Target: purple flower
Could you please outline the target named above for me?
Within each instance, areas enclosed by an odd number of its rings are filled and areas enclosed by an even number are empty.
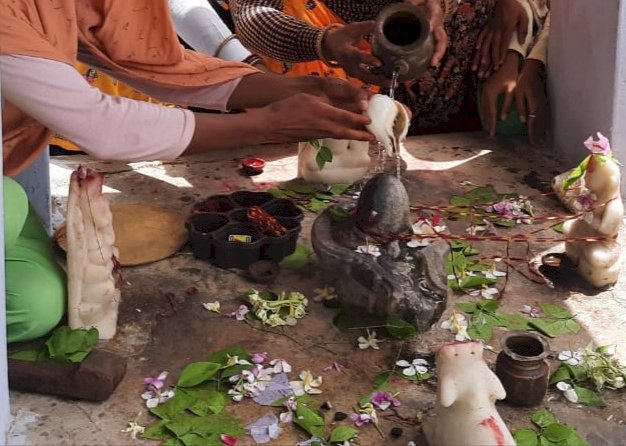
[[[248,307],[245,305],[241,305],[237,310],[229,314],[230,317],[235,317],[237,321],[242,321],[245,319],[246,315],[250,311]]]
[[[371,398],[371,402],[375,405],[374,406],[381,410],[385,410],[391,406],[396,407],[401,404],[399,400],[393,397],[392,393],[385,391],[378,391],[374,392]]]
[[[144,378],[144,383],[149,390],[158,390],[164,387],[166,377],[168,376],[168,371],[164,371],[156,377],[150,377]]]
[[[597,154],[605,156],[611,154],[611,148],[609,140],[603,135],[597,131],[598,141],[594,141],[591,135],[584,143],[585,147],[593,154]]]
[[[252,363],[257,364],[263,364],[268,358],[268,354],[265,352],[259,353],[261,352],[253,354],[253,355],[251,359]]]
[[[372,421],[371,417],[367,414],[363,414],[351,413],[350,418],[354,423],[356,427],[361,427],[367,424],[372,422]]]

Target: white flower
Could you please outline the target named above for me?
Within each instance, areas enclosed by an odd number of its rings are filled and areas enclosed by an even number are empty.
[[[467,293],[471,296],[477,296],[479,295],[488,300],[493,300],[497,297],[499,293],[498,289],[494,287],[489,287],[484,284],[481,288],[472,290]]]
[[[131,438],[131,439],[136,440],[138,434],[143,434],[145,430],[145,427],[140,425],[134,421],[132,421],[128,423],[128,427],[120,431],[123,433],[129,433]]]
[[[149,408],[154,408],[161,404],[165,403],[175,395],[174,390],[167,390],[163,392],[156,390],[152,390],[145,392],[141,395],[142,399],[146,400],[146,406]]]
[[[485,271],[484,274],[486,278],[494,280],[497,280],[498,277],[504,277],[508,274],[506,272],[497,270],[495,264],[495,262],[491,267],[491,268]]]
[[[232,400],[236,402],[239,402],[243,400],[244,396],[242,393],[235,389],[229,389],[227,393],[227,394],[231,396]]]
[[[404,368],[402,372],[404,376],[414,376],[418,374],[424,374],[428,372],[428,363],[425,359],[417,358],[410,363],[405,360],[400,360],[396,362],[396,366],[397,365]]]
[[[528,315],[533,318],[538,318],[540,313],[538,308],[533,307],[530,305],[523,305],[521,312]]]
[[[466,320],[464,315],[453,312],[450,317],[450,319],[446,320],[441,323],[441,328],[451,331],[455,336],[455,340],[460,341],[469,340],[470,338],[467,333],[468,323]]]
[[[578,396],[574,389],[569,383],[562,381],[563,382],[558,382],[556,385],[557,389],[558,389],[562,391],[565,398],[569,401],[573,403],[577,403],[578,401]]]
[[[378,343],[382,342],[384,341],[376,339],[376,334],[375,330],[370,333],[368,329],[367,338],[360,336],[358,339],[358,344],[359,348],[363,350],[370,348],[377,350],[379,349]]]
[[[273,359],[275,360],[270,361],[270,365],[273,366],[272,371],[273,369],[273,373],[290,373],[292,370],[292,366],[283,359]]]
[[[318,288],[314,289],[314,293],[313,300],[316,302],[327,301],[332,300],[338,298],[334,287],[324,286],[324,288]]]
[[[357,247],[355,251],[358,253],[366,254],[371,255],[375,257],[381,256],[381,252],[379,247],[375,245],[368,244],[366,245],[362,245]]]
[[[204,303],[202,304],[205,309],[212,312],[219,313],[220,313],[220,302],[218,301],[214,301],[216,302],[210,302]]]
[[[582,357],[582,352],[578,351],[572,351],[566,350],[559,353],[558,359],[570,365],[575,366],[580,364]]]
[[[307,370],[300,373],[299,378],[300,376],[301,381],[292,381],[289,383],[293,390],[296,396],[301,396],[305,394],[319,394],[323,392],[318,388],[322,383],[322,377],[314,378],[312,373],[308,370]]]
[[[474,225],[467,228],[466,227],[466,231],[469,235],[473,236],[486,232],[488,228],[484,225]]]

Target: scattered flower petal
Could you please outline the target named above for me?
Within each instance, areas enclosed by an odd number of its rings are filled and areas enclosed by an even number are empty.
[[[221,306],[219,301],[214,301],[216,302],[210,302],[204,303],[202,304],[205,309],[212,312],[219,313],[220,313],[220,308]]]
[[[253,364],[263,364],[268,359],[268,355],[266,351],[262,353],[256,353],[252,356],[251,360]]]
[[[392,406],[395,407],[399,406],[401,404],[399,400],[395,398],[390,392],[384,391],[377,391],[372,394],[371,401],[374,406],[379,409],[383,411]]]
[[[296,396],[301,396],[305,394],[320,394],[323,392],[318,388],[322,383],[322,377],[314,378],[313,374],[308,370],[299,373],[300,381],[293,381],[289,383],[293,391]]]
[[[138,434],[143,434],[145,430],[145,427],[140,425],[134,421],[130,421],[132,422],[128,422],[128,427],[120,431],[123,433],[129,433],[131,438],[131,439],[136,440]]]
[[[275,359],[270,361],[270,366],[274,367],[273,368],[273,372],[276,373],[290,373],[292,370],[292,366],[283,359]]]
[[[222,434],[221,433],[220,438],[221,442],[225,445],[228,446],[236,446],[236,441],[237,441],[236,437],[230,435]]]
[[[323,369],[324,372],[329,372],[333,370],[334,370],[339,373],[341,373],[343,370],[345,366],[337,362],[333,362],[332,364],[324,368]]]
[[[537,318],[540,314],[540,310],[537,308],[533,307],[530,305],[523,305],[521,312],[528,315],[533,318]]]
[[[273,413],[269,413],[256,421],[246,426],[246,428],[256,443],[261,444],[267,443],[277,438],[283,430],[278,425],[278,419]]]
[[[250,312],[249,308],[245,305],[240,305],[240,307],[235,311],[229,314],[230,317],[235,317],[237,321],[241,321],[245,320],[245,318],[246,314]]]
[[[458,341],[471,340],[467,333],[468,323],[466,320],[464,315],[454,312],[453,312],[448,320],[443,321],[441,324],[441,328],[451,331],[455,335],[455,339]]]
[[[370,348],[377,350],[379,349],[378,344],[383,341],[376,338],[376,331],[369,332],[369,329],[367,332],[367,338],[360,336],[358,339],[358,343],[359,349],[364,350]]]
[[[582,356],[582,351],[572,351],[566,350],[559,353],[558,359],[570,365],[575,366],[580,364]]]
[[[420,358],[416,358],[410,363],[405,360],[400,360],[396,362],[396,365],[403,368],[402,374],[406,376],[411,376],[422,375],[427,373],[429,364],[426,360]]]
[[[358,253],[367,254],[376,257],[380,256],[382,254],[379,247],[375,245],[369,244],[365,245],[362,245],[357,247],[355,251]]]
[[[591,135],[584,143],[585,147],[593,154],[608,155],[611,153],[611,148],[609,139],[605,137],[601,132],[597,132],[598,141],[595,141]]]
[[[338,297],[334,287],[324,286],[324,288],[318,288],[314,289],[314,293],[313,300],[316,302],[328,301],[336,299]]]

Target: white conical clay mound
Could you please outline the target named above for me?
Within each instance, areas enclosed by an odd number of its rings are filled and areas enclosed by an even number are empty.
[[[117,287],[114,275],[115,263],[118,252],[114,244],[115,240],[109,203],[102,193],[103,175],[93,170],[80,166],[71,176],[67,215],[67,239],[68,311],[69,326],[74,329],[94,327],[98,329],[100,339],[110,339],[115,335],[120,297],[120,291]]]
[[[310,142],[303,142],[299,144],[298,165],[298,176],[312,183],[334,184],[341,183],[351,184],[363,178],[366,174],[370,166],[369,143],[362,141],[327,139],[321,139],[319,144],[326,147],[331,151],[333,157],[332,162],[327,162],[321,170],[316,162],[317,150]]]
[[[406,109],[400,102],[396,101],[385,95],[377,94],[370,97],[367,113],[372,122],[366,127],[385,148],[388,157],[399,155],[401,147],[406,139],[410,122],[410,118]]]

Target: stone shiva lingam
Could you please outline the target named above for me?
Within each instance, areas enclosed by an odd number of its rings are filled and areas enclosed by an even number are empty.
[[[369,153],[369,143],[363,141],[328,139],[324,139],[299,143],[298,176],[309,182],[315,183],[332,184],[341,183],[352,184],[362,179],[370,169],[371,159]],[[387,96],[377,94],[370,98],[367,112],[372,122],[367,128],[375,136],[385,150],[381,156],[398,159],[400,155],[400,149],[407,135],[410,121],[409,115],[403,105]],[[320,155],[325,162],[319,164]],[[327,153],[321,154],[321,149]]]
[[[395,236],[411,233],[409,196],[400,179],[390,174],[378,174],[368,181],[362,191],[354,213],[338,221],[336,217],[337,208],[329,208],[316,219],[312,228],[312,245],[325,271],[328,282],[334,286],[342,303],[362,308],[374,314],[383,315],[396,315],[415,325],[422,331],[428,330],[441,315],[445,307],[447,296],[447,286],[444,261],[448,253],[448,244],[441,240],[421,248],[412,248]]]
[[[563,234],[570,240],[566,242],[565,254],[573,262],[579,275],[592,285],[599,288],[611,285],[617,282],[620,271],[620,244],[618,239],[619,231],[624,215],[624,208],[620,193],[620,184],[621,180],[620,167],[614,158],[607,138],[598,132],[599,141],[594,141],[591,137],[584,143],[591,153],[579,167],[556,177],[553,182],[553,188],[556,194],[570,210],[582,214],[578,219],[566,221],[563,226]]]
[[[496,409],[495,401],[506,398],[506,392],[498,378],[489,368],[483,358],[483,345],[479,342],[457,342],[444,345],[437,352],[436,359],[438,374],[438,385],[437,400],[434,419],[428,420],[424,426],[424,432],[429,445],[434,446],[452,445],[457,446],[515,446],[515,441]]]

